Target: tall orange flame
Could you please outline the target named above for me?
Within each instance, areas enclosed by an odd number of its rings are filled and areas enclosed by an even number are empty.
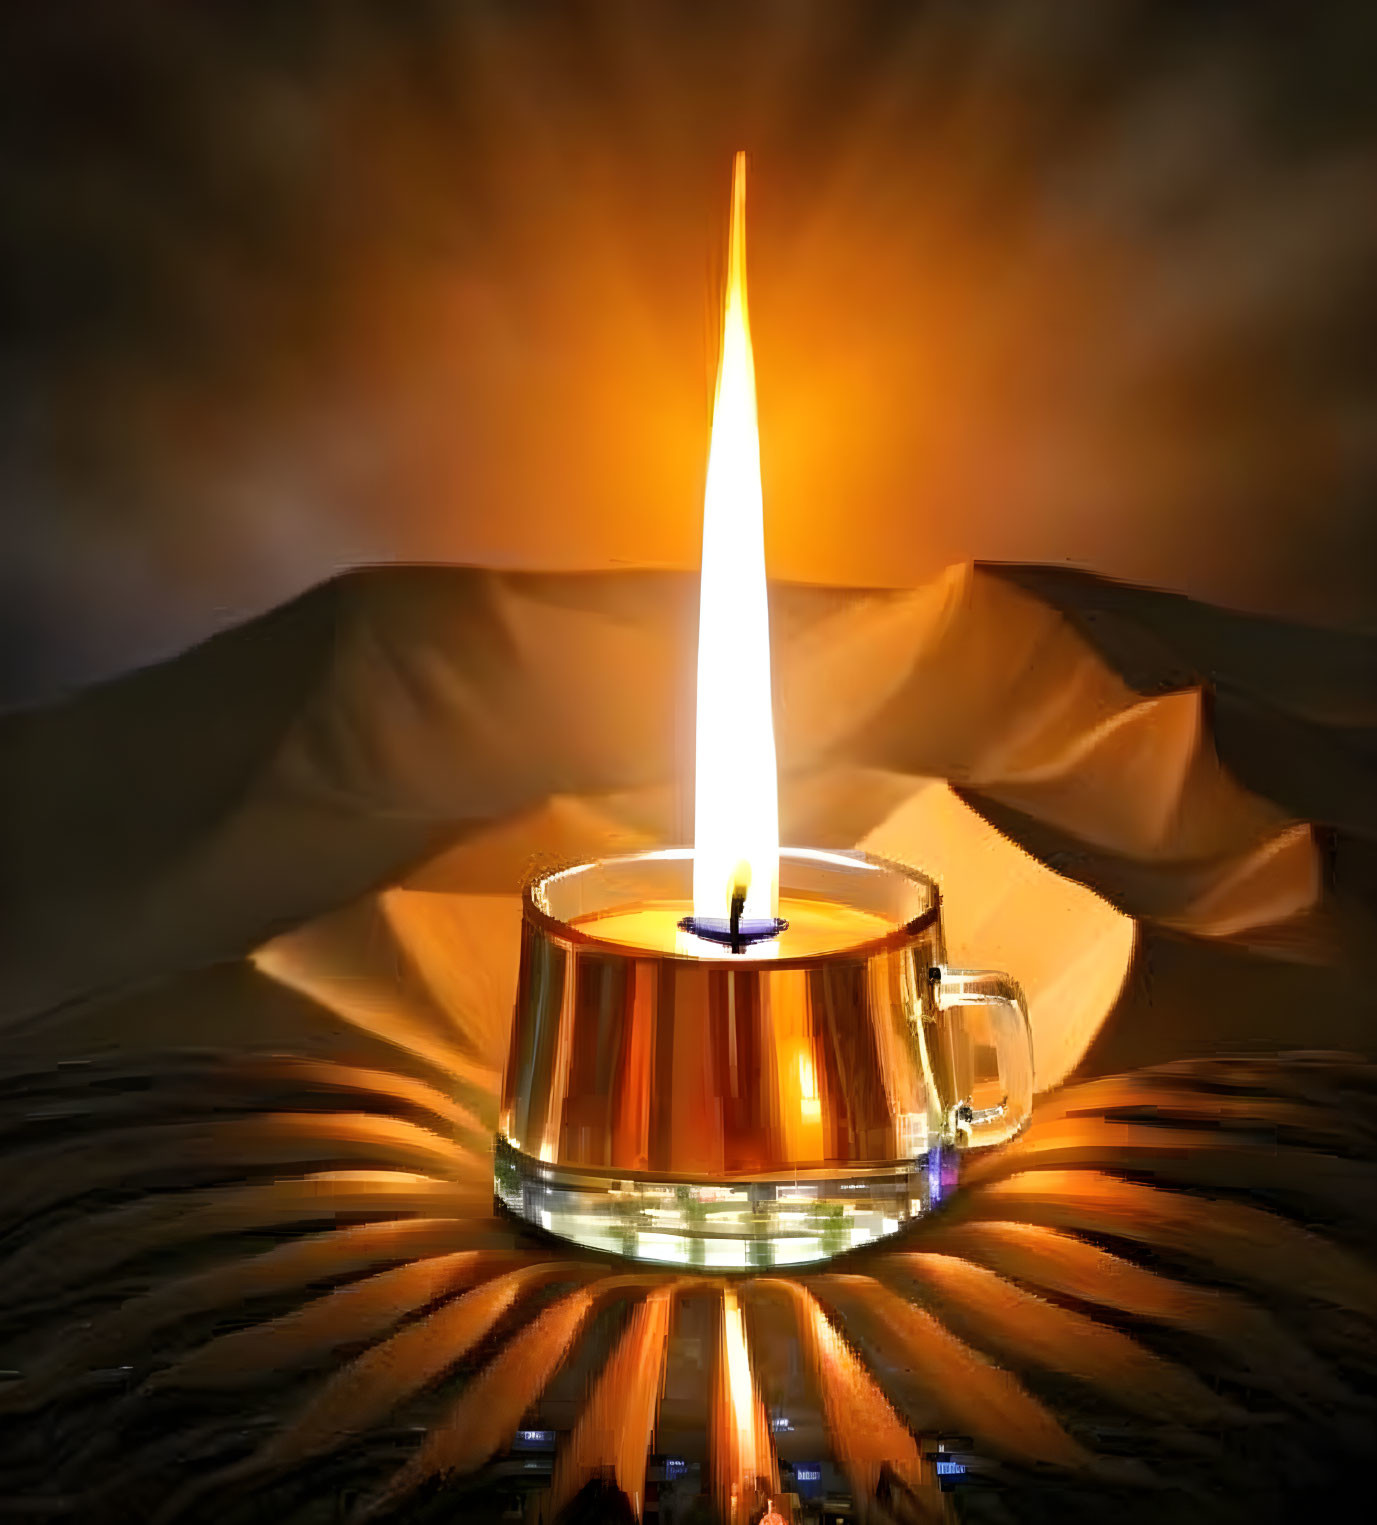
[[[745,886],[745,918],[769,918],[777,915],[779,835],[758,427],[753,358],[746,299],[745,244],[745,154],[735,155],[724,325],[705,492],[698,656],[695,809],[694,915],[726,919],[734,892]]]

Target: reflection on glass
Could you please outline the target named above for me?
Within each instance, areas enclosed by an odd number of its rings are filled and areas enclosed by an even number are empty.
[[[713,943],[686,952],[676,922],[691,888],[692,852],[680,849],[612,858],[546,874],[527,889],[518,993],[498,1128],[495,1182],[499,1201],[526,1221],[576,1243],[640,1259],[718,1271],[818,1262],[895,1232],[947,1190],[955,1151],[936,1156],[943,1145],[986,1141],[976,1133],[1021,1127],[1023,1112],[975,1112],[972,1087],[976,1080],[994,1096],[1008,1075],[1032,1075],[1028,1063],[1011,1064],[1004,1051],[1028,1039],[1012,981],[994,988],[991,976],[954,974],[940,984],[944,953],[937,891],[922,875],[860,854],[781,852],[779,890],[790,924],[768,958],[753,948],[738,956]],[[980,1049],[972,1065],[961,1003],[981,1003]]]
[[[675,1183],[630,1177],[580,1179],[525,1157],[504,1140],[497,1141],[496,1193],[508,1210],[548,1231],[587,1246],[650,1261],[708,1269],[733,1270],[802,1264],[820,1260],[894,1232],[908,1219],[927,1210],[934,1200],[930,1187],[938,1179],[922,1160],[907,1168],[872,1172],[863,1177],[719,1184]]]

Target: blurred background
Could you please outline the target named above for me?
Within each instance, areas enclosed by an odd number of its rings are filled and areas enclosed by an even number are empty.
[[[1057,562],[1261,613],[1377,631],[1377,8],[1356,4],[870,3],[246,3],[44,0],[0,15],[0,704],[28,703],[167,653],[358,562],[434,559],[547,569],[696,565],[732,151],[750,153],[749,261],[771,570],[778,577],[828,583],[915,584],[963,558]]]

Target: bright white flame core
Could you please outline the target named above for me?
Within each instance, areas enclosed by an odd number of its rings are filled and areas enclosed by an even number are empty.
[[[735,159],[725,317],[706,483],[701,577],[696,729],[694,915],[726,919],[741,863],[750,869],[744,912],[746,919],[774,917],[778,907],[779,839],[776,759],[773,726],[759,441],[753,359],[746,300],[745,251],[745,155],[739,152]]]

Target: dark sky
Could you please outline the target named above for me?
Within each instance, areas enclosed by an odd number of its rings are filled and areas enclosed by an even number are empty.
[[[779,575],[834,582],[913,583],[967,556],[1067,563],[1235,605],[1327,623],[1377,629],[1377,300],[1377,9],[1367,4],[833,4],[145,4],[44,2],[0,11],[0,703],[30,700],[158,656],[357,561],[443,559],[555,568],[691,564],[696,559],[731,152],[750,153],[749,258],[771,567]]]

